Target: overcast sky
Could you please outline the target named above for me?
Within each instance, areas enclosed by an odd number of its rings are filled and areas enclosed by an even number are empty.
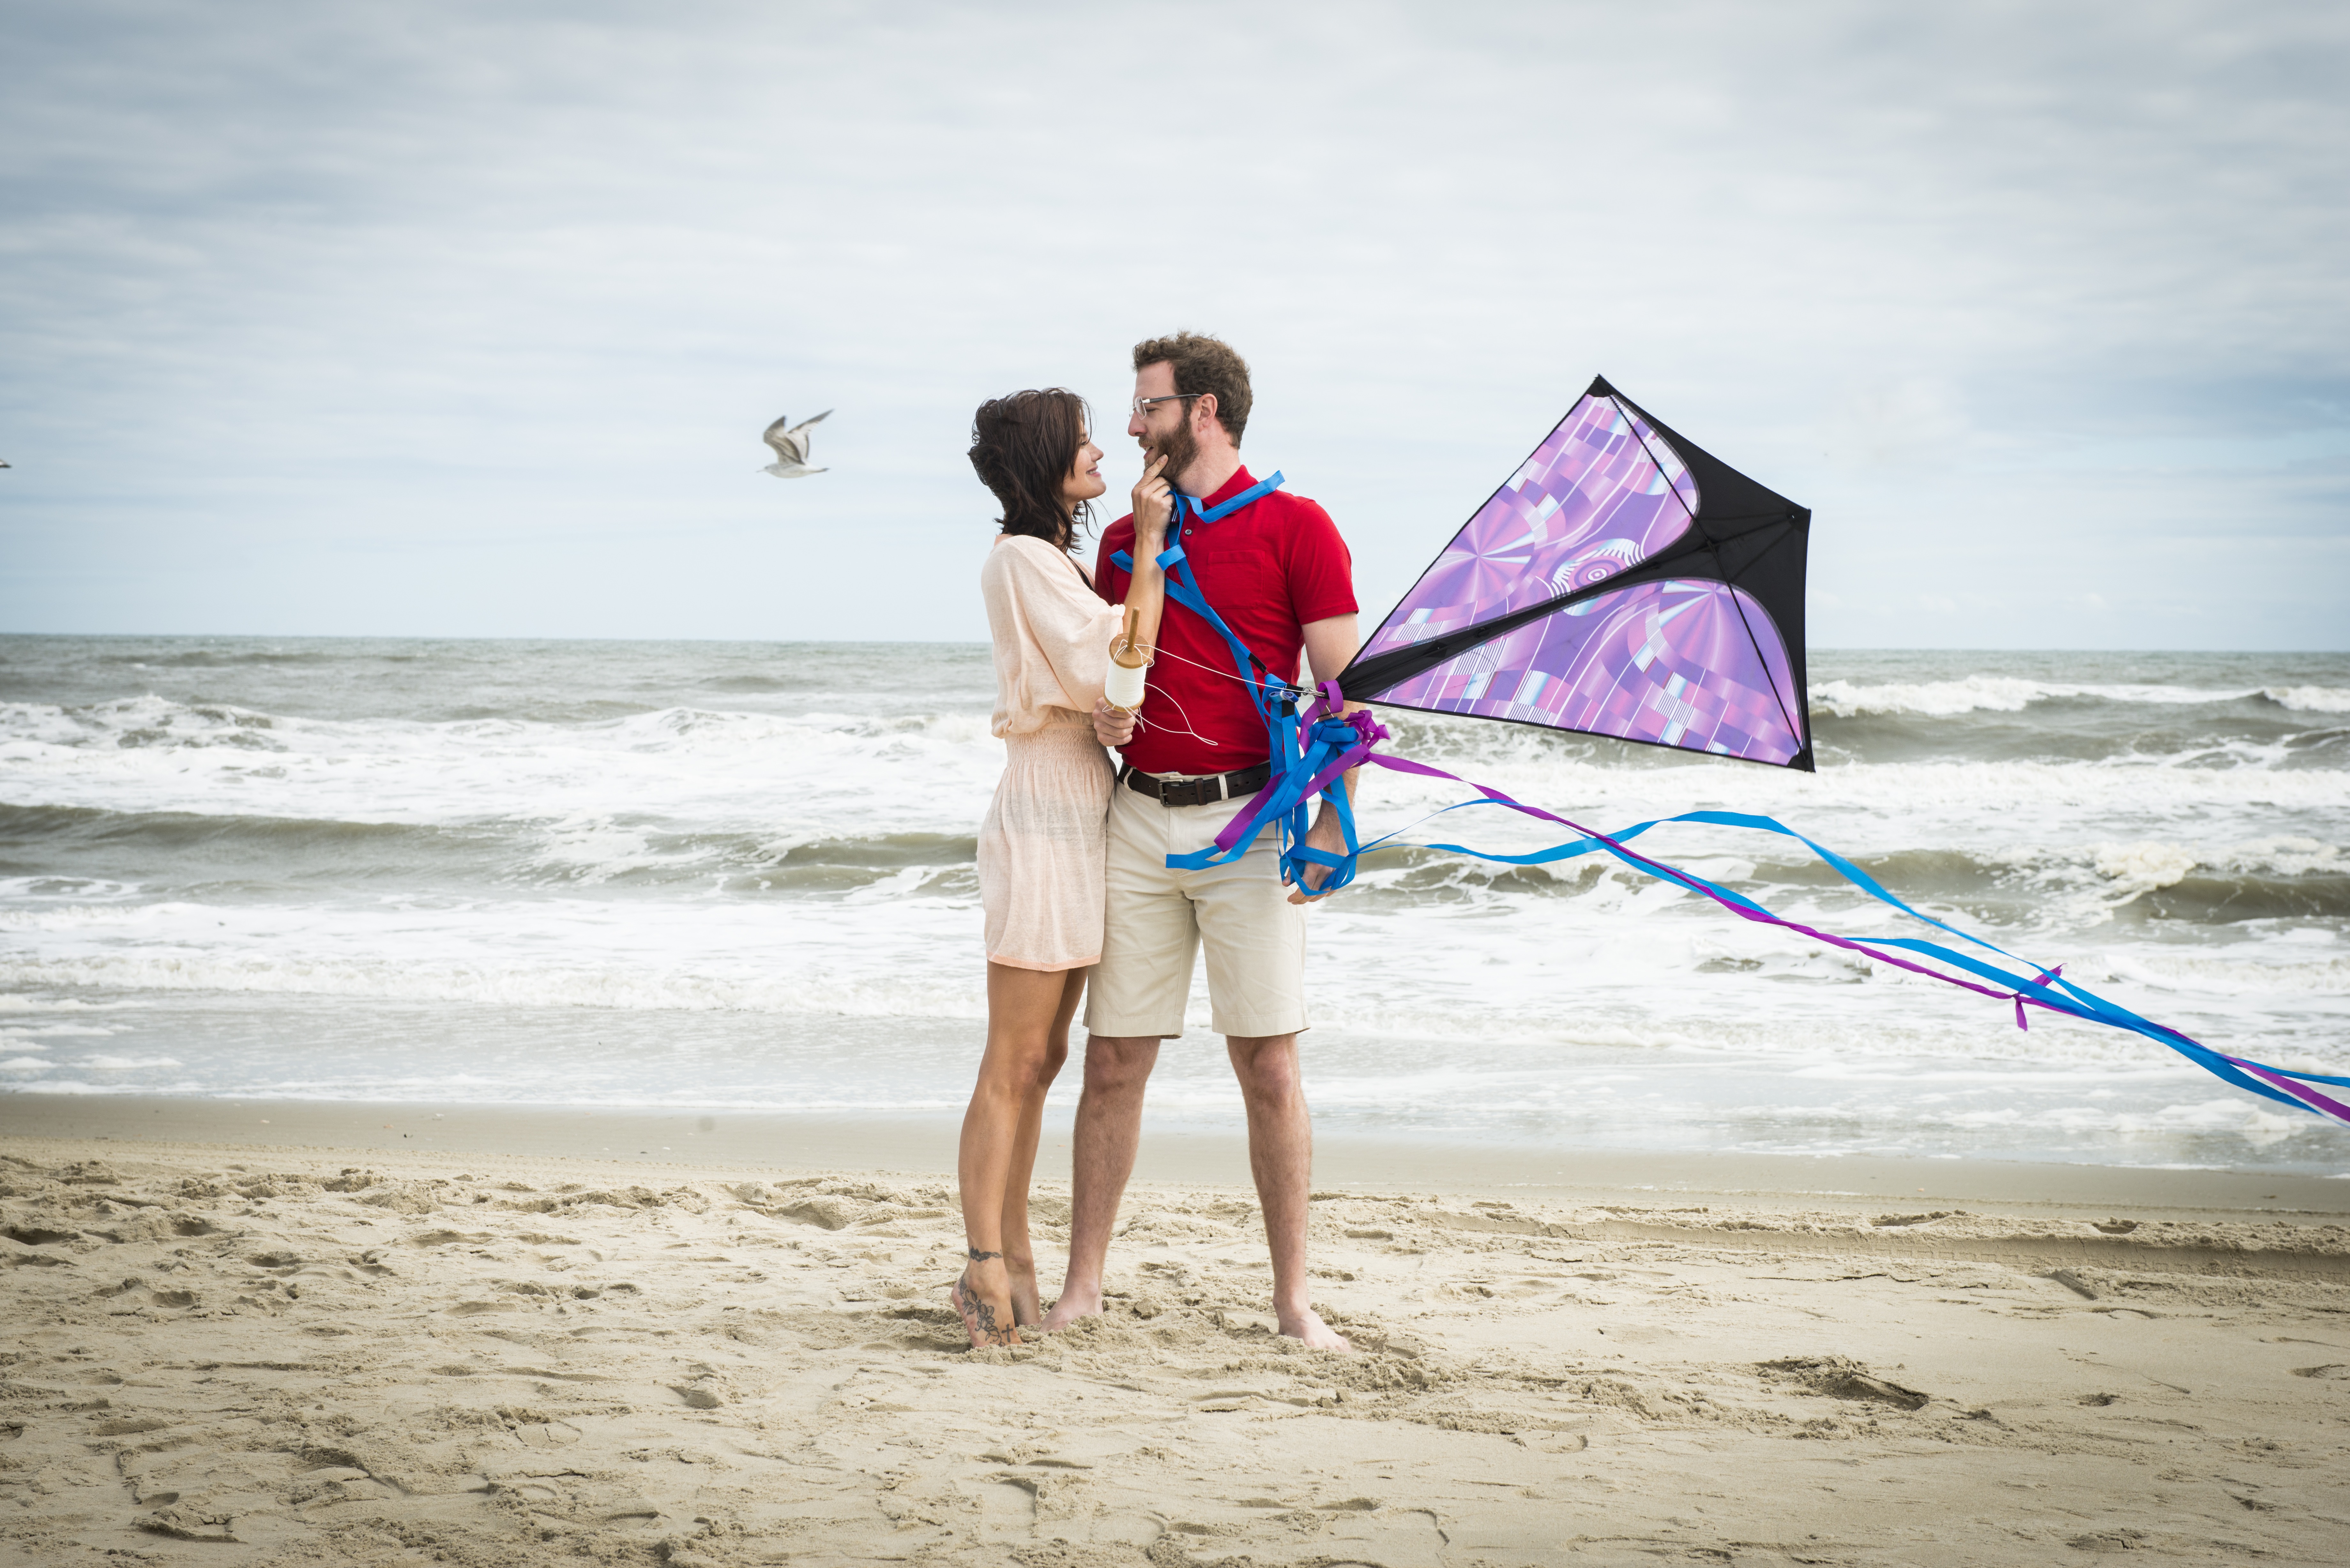
[[[1107,423],[1115,500],[1138,466],[1121,431],[1132,341],[1180,326],[1219,332],[1250,358],[1258,399],[1243,456],[1327,505],[1354,546],[1367,610],[1392,599],[1598,372],[1724,460],[1814,508],[1811,637],[1819,647],[2350,648],[2350,6],[2232,3],[1158,5],[685,3],[14,3],[0,23],[0,630],[896,639],[984,637],[974,578],[993,510],[962,458],[974,404],[1022,385],[1073,385]],[[763,425],[830,407],[810,480],[765,477]]]

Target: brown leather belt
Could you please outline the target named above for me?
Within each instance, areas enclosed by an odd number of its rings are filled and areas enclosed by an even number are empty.
[[[1128,765],[1122,766],[1118,777],[1128,787],[1169,807],[1205,805],[1252,794],[1264,788],[1271,777],[1270,762],[1252,768],[1195,779],[1164,781]]]

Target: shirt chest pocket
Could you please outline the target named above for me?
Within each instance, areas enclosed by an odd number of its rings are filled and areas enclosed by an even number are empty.
[[[1228,548],[1186,551],[1195,564],[1201,588],[1212,605],[1226,596],[1261,601],[1281,596],[1282,586],[1276,562],[1268,555],[1258,550]]]

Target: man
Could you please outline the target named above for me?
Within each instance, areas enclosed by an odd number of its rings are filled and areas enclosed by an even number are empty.
[[[1105,706],[1096,709],[1097,735],[1125,756],[1108,815],[1107,913],[1103,954],[1087,987],[1085,1080],[1075,1135],[1075,1197],[1068,1277],[1045,1325],[1052,1329],[1102,1310],[1101,1282],[1112,1226],[1135,1159],[1145,1087],[1163,1039],[1180,1035],[1194,957],[1204,943],[1213,1027],[1222,1034],[1246,1104],[1252,1167],[1272,1256],[1278,1330],[1315,1348],[1351,1348],[1312,1311],[1305,1260],[1312,1134],[1299,1072],[1295,1035],[1308,1025],[1302,990],[1309,889],[1284,886],[1270,831],[1242,858],[1204,870],[1170,870],[1167,857],[1203,849],[1268,781],[1269,738],[1222,636],[1190,608],[1169,603],[1139,722]],[[1201,514],[1258,486],[1238,454],[1252,400],[1246,363],[1215,337],[1181,332],[1135,347],[1136,393],[1128,431],[1149,457],[1162,457],[1180,507],[1169,538],[1183,547],[1203,597],[1266,669],[1284,679],[1298,674],[1301,651],[1315,680],[1336,678],[1359,648],[1349,553],[1328,515],[1314,502],[1274,489],[1211,522]],[[1128,576],[1111,559],[1132,546],[1131,516],[1112,524],[1102,539],[1095,584],[1109,603],[1123,600]],[[1306,840],[1317,848],[1342,850],[1344,831],[1326,802]]]

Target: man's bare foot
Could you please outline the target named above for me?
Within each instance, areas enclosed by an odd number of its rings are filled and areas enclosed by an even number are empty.
[[[1015,1328],[1010,1324],[1011,1310],[1010,1302],[992,1303],[971,1289],[968,1271],[951,1286],[950,1300],[965,1328],[972,1349],[996,1345],[1015,1345],[1021,1343]]]
[[[1307,1347],[1351,1353],[1353,1348],[1347,1339],[1332,1329],[1312,1309],[1306,1308],[1295,1314],[1278,1314],[1278,1331],[1283,1335],[1301,1340]]]
[[[1042,1326],[1047,1332],[1056,1332],[1085,1317],[1100,1314],[1103,1310],[1103,1303],[1099,1290],[1088,1292],[1065,1291],[1049,1313],[1044,1317]]]

